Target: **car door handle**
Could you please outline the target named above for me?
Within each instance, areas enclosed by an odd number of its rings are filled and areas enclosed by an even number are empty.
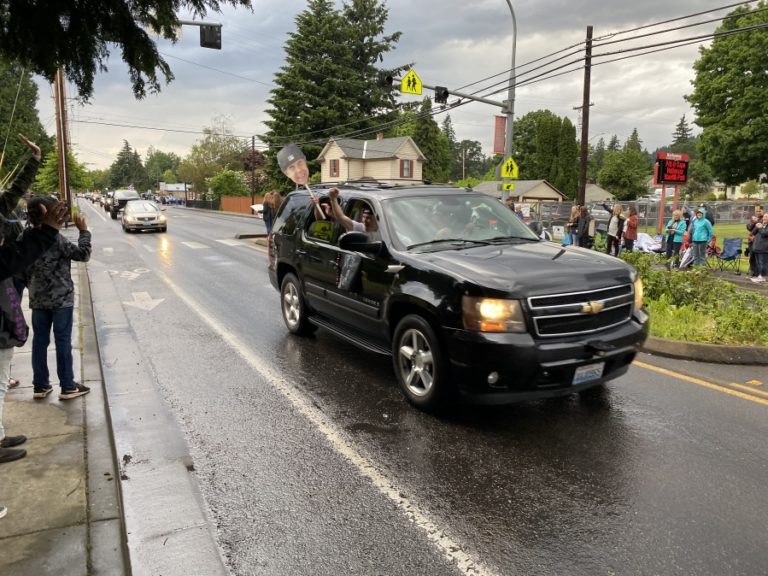
[[[328,263],[332,266],[336,268],[339,268],[339,264],[337,260],[333,259],[335,260],[329,260]]]
[[[296,250],[295,252],[297,255],[304,256],[308,253],[307,252],[303,250]]]

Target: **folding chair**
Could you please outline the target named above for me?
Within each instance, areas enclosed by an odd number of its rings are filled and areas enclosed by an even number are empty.
[[[742,238],[725,238],[723,242],[723,249],[717,256],[718,267],[720,271],[727,270],[729,269],[740,275],[739,265],[742,252]]]

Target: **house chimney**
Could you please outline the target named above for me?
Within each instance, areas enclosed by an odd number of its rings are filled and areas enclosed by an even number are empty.
[[[376,133],[376,141],[383,140],[384,136],[383,132],[380,132]]]

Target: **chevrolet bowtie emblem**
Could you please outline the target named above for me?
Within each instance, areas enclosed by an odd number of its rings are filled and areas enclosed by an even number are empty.
[[[605,306],[604,302],[589,302],[582,307],[582,313],[587,314],[599,314]]]

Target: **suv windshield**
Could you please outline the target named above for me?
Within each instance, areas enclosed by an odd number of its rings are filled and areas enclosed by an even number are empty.
[[[493,197],[479,194],[447,194],[423,196],[394,198],[383,203],[390,234],[402,249],[428,246],[432,249],[455,249],[457,245],[467,247],[477,243],[500,242],[515,240],[538,241],[538,237],[506,206]]]

